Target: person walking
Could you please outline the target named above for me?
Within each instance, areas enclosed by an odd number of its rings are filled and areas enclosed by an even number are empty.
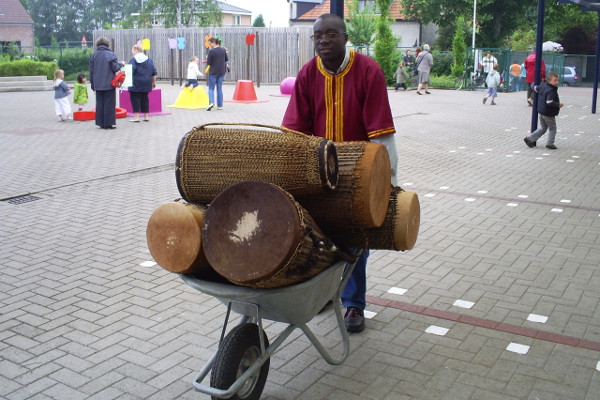
[[[417,94],[422,96],[421,89],[424,88],[426,94],[432,94],[428,91],[428,87],[431,67],[433,66],[433,57],[430,51],[430,46],[427,44],[425,44],[422,50],[417,57],[415,63],[417,68],[418,74],[418,83]]]
[[[486,77],[494,70],[494,66],[498,64],[498,60],[492,55],[491,51],[488,51],[486,55],[482,60],[482,65],[483,71]]]
[[[526,57],[524,65],[526,72],[527,96],[527,102],[529,106],[533,106],[533,97],[532,99],[533,92],[532,85],[535,79],[535,71],[536,55],[535,50],[532,50],[532,53]],[[546,67],[544,61],[542,57],[541,64],[541,80],[543,81],[546,76]]]
[[[96,42],[97,49],[90,58],[89,63],[89,78],[91,90],[95,92],[96,106],[95,121],[96,125],[103,129],[116,129],[116,89],[110,84],[116,73],[123,67],[124,63],[119,63],[115,54],[109,48],[109,43],[108,39],[104,37],[100,37]]]
[[[396,184],[397,154],[394,136],[395,129],[388,97],[385,76],[379,65],[371,58],[346,48],[348,37],[343,19],[334,14],[323,14],[314,23],[312,37],[317,55],[303,66],[297,76],[292,95],[281,125],[290,129],[340,142],[347,141],[369,141],[381,143],[387,146],[392,170],[392,184]],[[356,264],[348,282],[341,295],[341,300],[346,309],[344,318],[347,331],[359,332],[365,329],[364,310],[366,306],[366,268],[369,251],[365,249]]]
[[[54,94],[55,112],[60,122],[70,119],[72,119],[71,112],[71,107],[68,98],[69,93],[70,95],[70,90],[67,85],[64,81],[64,71],[61,69],[56,69],[54,73]]]
[[[147,55],[143,53],[143,49],[141,45],[137,44],[133,46],[131,51],[133,56],[129,62],[132,66],[132,78],[133,86],[128,87],[131,103],[134,113],[134,118],[129,122],[140,123],[140,112],[144,114],[144,121],[149,122],[149,94],[156,86],[157,71],[152,60]]]
[[[209,44],[211,48],[208,53],[207,59],[209,87],[209,105],[206,111],[211,111],[215,106],[214,93],[216,88],[217,95],[216,106],[218,110],[221,110],[223,106],[223,95],[222,86],[225,75],[227,71],[227,64],[229,60],[226,49],[220,46],[221,42],[213,36],[209,40]]]
[[[558,86],[559,78],[557,73],[553,72],[548,72],[548,81],[540,85],[535,85],[532,89],[538,94],[537,111],[539,114],[540,125],[538,129],[523,139],[527,146],[531,148],[536,146],[536,141],[549,130],[546,146],[547,149],[556,150],[557,148],[554,144],[555,138],[557,131],[556,118],[564,104],[560,102],[558,94]]]
[[[403,87],[404,91],[408,90],[407,89],[406,83],[409,79],[409,75],[406,70],[404,61],[401,61],[396,71],[392,77],[396,78],[396,82],[395,91],[398,91],[399,87]]]
[[[499,67],[498,64],[495,64],[492,70],[488,75],[486,79],[486,83],[488,88],[487,91],[487,96],[483,98],[483,104],[486,104],[487,99],[491,97],[491,105],[496,105],[495,100],[497,96],[497,87],[501,84],[501,79],[500,75],[498,71]]]

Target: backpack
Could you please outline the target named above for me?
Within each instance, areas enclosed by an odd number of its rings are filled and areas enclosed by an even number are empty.
[[[125,80],[126,75],[125,72],[121,71],[118,71],[115,76],[112,80],[110,85],[116,88],[120,88],[124,82]]]

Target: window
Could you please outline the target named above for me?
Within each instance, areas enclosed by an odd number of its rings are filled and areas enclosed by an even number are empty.
[[[233,25],[241,25],[241,16],[239,15],[233,15]]]

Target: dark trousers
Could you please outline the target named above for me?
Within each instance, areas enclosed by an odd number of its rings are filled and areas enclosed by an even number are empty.
[[[95,119],[96,125],[102,128],[105,128],[116,125],[116,89],[112,89],[108,90],[95,90],[96,100],[96,112]]]
[[[396,92],[401,86],[404,90],[407,90],[407,87],[405,83],[397,83],[395,87]]]
[[[527,83],[526,82],[527,88],[527,99],[528,99],[532,98],[533,94],[533,89],[531,88],[531,84]]]
[[[149,113],[149,99],[148,92],[130,92],[130,100],[134,113]]]

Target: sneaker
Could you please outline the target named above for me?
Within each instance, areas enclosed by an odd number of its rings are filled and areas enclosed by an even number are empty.
[[[531,148],[534,147],[534,144],[530,141],[528,137],[526,137],[523,139],[526,145]]]
[[[533,105],[533,101],[530,97],[529,99],[527,99],[528,106],[532,106]]]
[[[138,123],[140,122],[140,119],[130,119],[129,122]]]
[[[487,100],[487,98],[483,98],[483,102],[482,100],[483,104],[486,104]]]
[[[217,107],[217,110],[223,110],[223,107]]]
[[[211,111],[215,106],[215,105],[211,103],[207,108],[207,111]]]
[[[493,101],[492,100],[491,105],[495,105],[497,104]]]
[[[348,332],[362,332],[365,328],[365,322],[364,311],[352,306],[347,308],[344,318],[346,328]]]
[[[553,144],[550,144],[546,145],[547,150],[548,149],[555,150],[558,148]]]

